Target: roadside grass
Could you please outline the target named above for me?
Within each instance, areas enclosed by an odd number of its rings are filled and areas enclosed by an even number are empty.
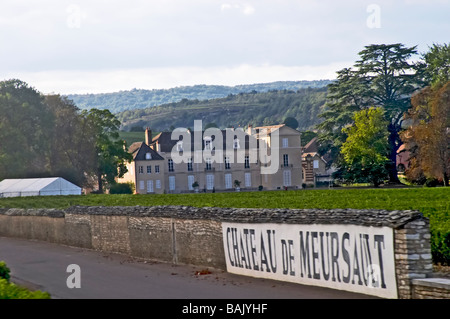
[[[169,205],[203,207],[267,208],[320,209],[352,208],[359,209],[410,210],[420,211],[424,216],[430,219],[430,228],[432,236],[432,250],[444,250],[444,255],[438,258],[439,262],[450,263],[450,249],[447,242],[450,238],[450,188],[427,188],[417,187],[415,188],[369,189],[316,189],[289,191],[235,192],[219,193],[205,193],[146,195],[101,195],[61,196],[6,198],[0,199],[0,208],[57,208],[62,209],[77,205],[84,206],[159,206]]]
[[[41,290],[32,291],[25,287],[20,286],[10,282],[10,270],[4,261],[0,261],[0,299],[50,299],[51,297],[49,293],[40,291]]]

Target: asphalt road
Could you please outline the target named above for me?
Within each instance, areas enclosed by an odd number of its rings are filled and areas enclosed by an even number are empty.
[[[126,256],[58,245],[50,243],[0,237],[0,260],[4,260],[11,269],[12,281],[30,288],[49,292],[53,299],[364,299],[373,297],[348,292],[329,289],[235,275],[220,270],[210,269],[208,274],[198,274],[204,268],[184,265],[174,265],[165,263],[139,260]],[[75,273],[67,272],[67,267],[73,264],[80,266],[80,288],[68,288],[67,279]]]

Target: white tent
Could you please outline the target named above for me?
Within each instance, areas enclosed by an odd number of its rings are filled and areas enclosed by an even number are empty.
[[[45,178],[23,179],[6,179],[0,182],[0,197],[9,197],[32,196],[61,195],[81,195],[81,188],[60,177],[56,177],[52,178]]]

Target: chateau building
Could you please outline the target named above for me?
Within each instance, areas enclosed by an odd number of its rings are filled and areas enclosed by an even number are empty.
[[[132,144],[129,148],[129,152],[133,155],[133,161],[128,164],[128,173],[117,182],[131,182],[135,184],[136,192],[140,194],[155,193],[175,193],[225,191],[234,191],[238,186],[240,190],[254,190],[301,189],[303,180],[302,171],[302,153],[300,139],[300,132],[284,125],[250,127],[245,131],[241,129],[220,130],[216,128],[203,131],[187,131],[162,132],[153,137],[151,129],[147,128],[145,132],[145,141]]]

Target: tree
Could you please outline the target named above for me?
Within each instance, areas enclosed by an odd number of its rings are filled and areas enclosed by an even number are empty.
[[[425,81],[429,84],[434,85],[442,85],[450,80],[450,44],[446,44],[440,45],[438,44],[434,44],[427,53],[423,54],[423,58],[424,62],[420,64],[423,71]]]
[[[450,124],[449,123],[449,114],[448,89],[450,78],[450,45],[446,44],[442,45],[434,44],[427,53],[423,54],[423,63],[420,64],[425,83],[428,86],[422,90],[412,98],[412,107],[405,115],[406,119],[409,123],[409,128],[401,135],[402,139],[406,145],[405,149],[410,152],[409,167],[406,171],[407,178],[413,182],[422,183],[427,179],[441,179],[445,185],[449,185],[448,178],[449,142],[448,138]]]
[[[51,128],[51,145],[49,161],[50,171],[53,176],[60,176],[80,186],[90,186],[85,173],[88,172],[95,162],[97,154],[92,146],[93,138],[87,128],[88,123],[74,103],[66,97],[58,95],[47,95],[45,98],[45,103],[52,112],[54,117],[54,124]]]
[[[99,188],[99,192],[103,192],[104,184],[114,184],[116,177],[122,177],[127,172],[126,163],[132,161],[132,156],[125,149],[125,142],[119,139],[119,131],[120,123],[112,113],[108,110],[91,109],[90,111],[83,111],[82,113],[87,123],[86,127],[92,140],[92,146],[97,156],[93,167],[91,167],[90,174],[96,176]]]
[[[59,95],[49,95],[45,96],[24,82],[14,79],[0,82],[0,179],[7,178],[22,178],[56,176],[61,176],[81,186],[91,186],[88,177],[96,176],[102,189],[103,181],[111,184],[116,176],[121,176],[126,170],[125,161],[132,158],[124,149],[123,141],[118,140],[118,130],[121,123],[108,111],[93,110],[81,112],[72,101]]]
[[[377,186],[385,180],[388,176],[386,167],[388,148],[388,133],[386,129],[387,122],[384,118],[384,112],[382,108],[369,108],[355,113],[354,118],[354,125],[343,129],[348,137],[342,146],[341,152],[342,160],[336,175],[346,182],[356,183],[357,182],[369,182]]]
[[[412,98],[412,108],[406,113],[406,117],[412,125],[401,135],[406,145],[406,149],[410,150],[410,166],[406,172],[408,179],[413,180],[417,180],[423,175],[428,178],[442,179],[444,185],[449,186],[450,168],[450,80],[447,83],[441,86],[436,81],[436,85],[427,87],[421,91]]]
[[[303,147],[307,145],[313,138],[317,137],[317,133],[312,131],[303,131],[305,132],[301,132],[301,146]]]
[[[298,121],[296,119],[292,117],[286,117],[283,123],[287,126],[294,129],[297,129],[299,125]]]
[[[26,83],[15,79],[0,82],[0,178],[38,177],[47,175],[49,170],[48,161],[50,150],[50,129],[53,124],[53,117],[51,112],[46,105],[41,94]]]
[[[341,129],[352,124],[354,113],[372,106],[383,108],[387,125],[389,149],[387,168],[389,173],[389,182],[394,183],[399,183],[396,164],[397,152],[402,143],[399,134],[402,128],[403,114],[410,106],[410,98],[420,83],[417,64],[409,62],[410,58],[417,53],[416,47],[405,47],[401,44],[368,45],[359,53],[360,59],[354,64],[353,68],[346,68],[338,72],[337,81],[329,85],[329,93],[327,99],[327,110],[320,115],[324,120],[318,127],[320,131],[320,142],[330,147],[330,155],[338,162],[340,149],[347,137],[346,132]]]

